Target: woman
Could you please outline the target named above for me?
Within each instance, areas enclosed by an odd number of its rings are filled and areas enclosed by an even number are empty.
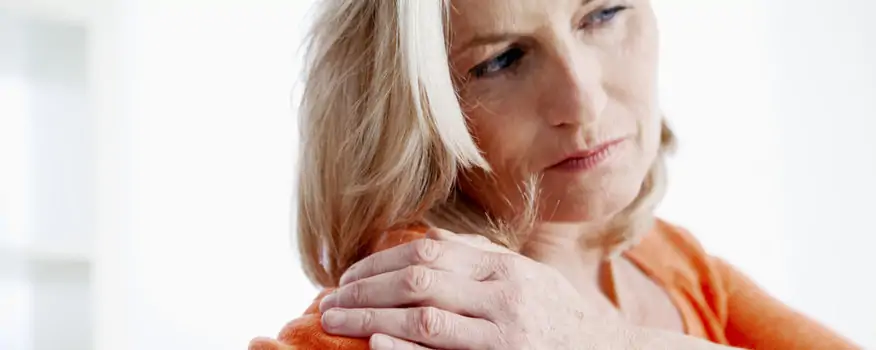
[[[326,0],[311,37],[307,82],[301,114],[304,142],[299,195],[299,245],[307,274],[317,284],[329,288],[302,317],[288,324],[278,339],[254,339],[250,349],[518,349],[641,348],[718,349],[726,346],[773,349],[851,349],[855,345],[774,300],[725,262],[709,256],[687,232],[652,217],[664,189],[664,158],[673,146],[673,136],[660,114],[657,98],[657,28],[649,0]]]

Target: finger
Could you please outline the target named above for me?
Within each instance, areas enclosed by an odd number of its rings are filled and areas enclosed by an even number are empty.
[[[405,340],[382,334],[376,334],[371,336],[369,344],[371,350],[433,350]]]
[[[506,271],[499,264],[508,259],[499,254],[482,250],[463,243],[448,241],[439,241],[427,238],[417,240],[373,254],[358,262],[349,268],[340,279],[340,285],[345,285],[355,281],[384,273],[403,269],[412,265],[419,265],[439,270],[462,274],[475,280],[482,281],[492,277],[499,272]]]
[[[336,335],[351,337],[368,337],[374,334],[383,334],[432,347],[446,349],[475,348],[490,348],[500,339],[498,330],[495,324],[485,320],[467,317],[431,307],[420,307],[422,308],[390,309],[331,309],[322,315],[322,325],[326,332]]]
[[[500,253],[513,253],[511,250],[494,243],[485,236],[477,234],[465,234],[455,233],[451,231],[437,228],[432,228],[426,234],[427,238],[430,238],[441,241],[450,241],[462,243],[488,251]]]
[[[490,282],[480,282],[461,275],[417,265],[411,265],[406,268],[366,278],[344,285],[321,301],[319,308],[324,311],[337,307],[347,309],[370,308],[389,308],[411,306],[430,306],[463,315],[489,319],[491,315],[487,302],[499,294]]]

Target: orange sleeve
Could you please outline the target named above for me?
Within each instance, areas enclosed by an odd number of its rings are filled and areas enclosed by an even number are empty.
[[[261,337],[253,339],[249,345],[248,350],[369,350],[368,339],[349,338],[331,335],[324,332],[321,325],[321,314],[318,309],[319,301],[332,290],[328,289],[320,294],[302,316],[290,322],[285,326],[276,339]]]
[[[714,266],[723,281],[727,296],[727,314],[726,335],[731,345],[748,349],[856,349],[860,348],[819,323],[792,309],[768,294],[746,276],[721,259],[714,258]]]

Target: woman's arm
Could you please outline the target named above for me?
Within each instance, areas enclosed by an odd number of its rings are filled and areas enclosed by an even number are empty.
[[[752,349],[859,349],[860,347],[820,324],[791,308],[769,295],[750,279],[727,263],[719,259],[714,259],[714,265],[723,279],[728,295],[728,318],[726,332],[728,340],[735,346]]]

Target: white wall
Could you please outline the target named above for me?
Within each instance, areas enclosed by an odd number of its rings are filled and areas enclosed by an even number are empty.
[[[864,0],[812,1],[788,0],[769,3],[770,12],[782,21],[770,25],[770,50],[776,57],[773,67],[776,73],[776,107],[785,141],[782,154],[786,175],[783,179],[787,218],[787,246],[794,290],[788,301],[800,307],[872,348],[876,348],[876,259],[871,249],[876,245],[876,221],[872,220],[876,195],[876,44],[876,26],[871,15],[876,12],[876,3]]]
[[[86,349],[90,347],[90,327],[89,264],[67,253],[86,251],[94,230],[94,128],[88,104],[85,74],[87,38],[84,27],[78,24],[61,23],[19,16],[19,12],[0,7],[0,131],[0,231],[0,311],[0,348],[57,349]]]
[[[871,270],[876,260],[870,251],[876,243],[876,224],[872,219],[872,198],[876,198],[876,136],[876,41],[876,25],[868,18],[876,8],[876,4],[867,0],[819,1],[799,0],[700,2],[669,0],[657,2],[663,31],[663,103],[681,138],[681,150],[671,165],[671,190],[660,212],[692,230],[709,250],[733,262],[777,297],[871,349],[876,347],[876,274]]]
[[[290,95],[298,68],[296,52],[308,2],[267,0],[234,2],[164,0],[166,1],[126,1],[131,28],[128,94],[132,136],[132,233],[130,243],[130,338],[127,349],[242,349],[254,335],[274,336],[283,324],[302,312],[317,291],[305,281],[289,241],[294,156],[297,152],[297,134]]]
[[[4,0],[0,0],[0,8],[7,10],[46,18],[61,19],[68,21],[79,23],[84,23],[89,21],[94,18],[96,13],[100,12],[102,7],[104,7],[110,2],[106,0]]]
[[[679,139],[679,150],[670,163],[670,190],[660,210],[660,215],[692,231],[711,252],[732,261],[774,293],[786,296],[792,287],[788,274],[783,193],[781,187],[784,169],[779,162],[784,134],[780,126],[780,118],[775,108],[770,66],[774,59],[766,49],[769,17],[760,0],[695,2],[677,0],[656,2],[661,31],[661,104]]]

